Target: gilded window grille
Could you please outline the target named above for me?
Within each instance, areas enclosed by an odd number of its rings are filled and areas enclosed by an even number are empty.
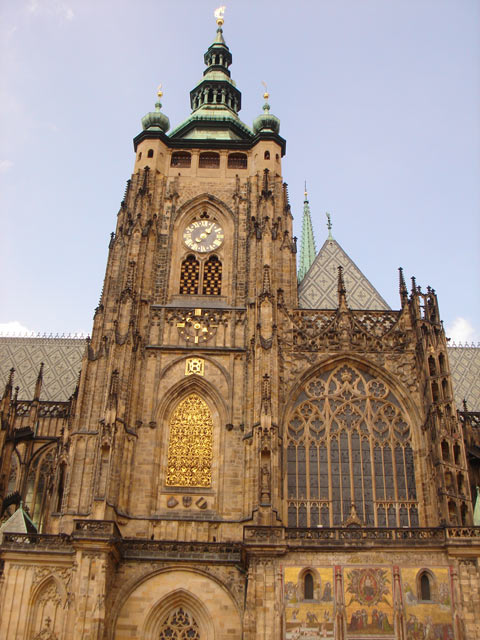
[[[400,403],[386,383],[355,367],[344,365],[332,371],[322,373],[308,382],[298,396],[287,426],[287,478],[288,524],[294,527],[339,526],[350,523],[379,527],[418,526],[418,508],[410,430]]]
[[[203,283],[202,291],[204,295],[221,295],[222,275],[222,262],[215,256],[211,256],[206,262],[204,266]]]
[[[198,260],[192,255],[188,255],[186,259],[182,262],[180,278],[180,288],[179,290],[180,294],[198,294],[200,266]]]
[[[189,487],[211,487],[211,473],[213,438],[213,423],[211,413],[207,404],[198,394],[191,394],[181,401],[173,413],[170,422],[170,428],[166,482],[166,486]]]
[[[201,638],[198,625],[194,617],[183,607],[178,607],[166,617],[163,623],[158,636],[159,640],[199,640]]]

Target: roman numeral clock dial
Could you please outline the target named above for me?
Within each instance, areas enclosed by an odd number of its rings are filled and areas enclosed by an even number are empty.
[[[183,241],[188,248],[199,253],[205,253],[213,251],[222,245],[224,238],[224,232],[220,225],[209,220],[194,221],[184,229],[183,236]]]

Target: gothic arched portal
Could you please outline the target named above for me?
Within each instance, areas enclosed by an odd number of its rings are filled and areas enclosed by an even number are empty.
[[[169,436],[167,470],[165,486],[186,487],[211,487],[212,477],[213,420],[210,410],[206,402],[197,393],[192,393],[182,400],[173,411],[169,424]]]
[[[339,526],[343,525],[384,527],[418,526],[418,509],[410,429],[400,402],[384,380],[376,378],[355,366],[343,364],[332,370],[321,372],[307,382],[297,396],[287,424],[287,474],[288,526],[294,527]]]

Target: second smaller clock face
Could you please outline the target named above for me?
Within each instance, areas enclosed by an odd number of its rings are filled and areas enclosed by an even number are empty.
[[[224,232],[220,225],[209,220],[193,221],[183,232],[183,240],[187,247],[194,251],[204,253],[212,251],[220,247],[224,239]]]

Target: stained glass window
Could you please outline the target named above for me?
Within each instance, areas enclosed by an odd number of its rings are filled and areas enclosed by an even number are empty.
[[[385,382],[354,366],[342,365],[310,380],[298,396],[287,424],[286,476],[289,526],[341,526],[352,516],[352,505],[360,523],[369,526],[418,526],[418,512],[410,429],[399,401]]]

